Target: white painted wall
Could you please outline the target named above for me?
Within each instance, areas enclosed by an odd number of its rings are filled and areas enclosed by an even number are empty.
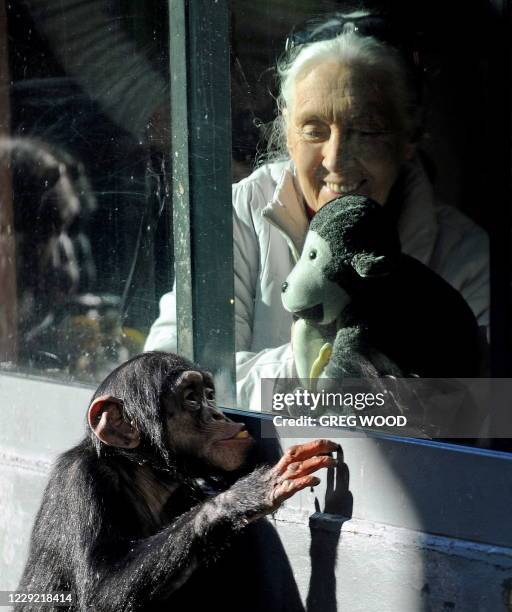
[[[512,464],[511,458],[491,453],[425,443],[415,443],[384,439],[352,437],[341,439],[349,482],[334,483],[338,491],[326,490],[326,477],[314,492],[305,491],[277,513],[275,523],[292,565],[301,594],[306,599],[313,569],[313,591],[316,595],[315,612],[343,611],[358,612],[405,612],[445,610],[495,612],[508,610],[506,603],[512,578]],[[33,519],[38,508],[51,462],[57,455],[77,442],[85,430],[85,411],[92,389],[78,386],[74,387],[10,375],[0,375],[0,590],[15,589],[24,564]],[[346,511],[348,497],[353,499],[353,519],[315,511],[325,509],[326,492],[330,511],[338,503]],[[320,436],[332,436],[337,432],[319,431]],[[283,447],[299,440],[282,440]],[[259,417],[248,415],[243,418],[250,421]]]

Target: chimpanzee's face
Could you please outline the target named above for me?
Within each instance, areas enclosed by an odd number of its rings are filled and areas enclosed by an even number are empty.
[[[180,375],[174,386],[174,393],[163,399],[167,415],[169,445],[176,454],[195,457],[205,460],[213,466],[228,471],[236,470],[242,466],[254,441],[245,428],[244,424],[231,421],[216,407],[214,383],[210,373],[194,370],[190,370]]]

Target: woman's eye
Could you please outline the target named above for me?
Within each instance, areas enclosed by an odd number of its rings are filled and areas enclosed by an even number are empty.
[[[308,140],[321,140],[329,137],[329,130],[320,126],[307,125],[302,128],[301,133],[304,138]]]

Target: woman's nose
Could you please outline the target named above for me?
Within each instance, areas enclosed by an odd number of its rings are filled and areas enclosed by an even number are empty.
[[[337,131],[330,134],[329,140],[325,141],[323,152],[323,165],[329,172],[336,172],[343,168],[346,163],[352,158],[352,148],[348,134],[345,132]]]

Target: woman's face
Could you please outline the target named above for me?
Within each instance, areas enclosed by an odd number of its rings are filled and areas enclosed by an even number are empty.
[[[412,145],[408,145],[404,134],[403,119],[391,100],[385,84],[374,69],[358,64],[352,66],[335,62],[326,62],[314,66],[298,77],[295,85],[293,106],[287,113],[287,146],[295,165],[299,183],[307,204],[316,211],[328,202],[343,195],[356,193],[372,198],[381,204],[385,203],[403,161],[412,154]]]

